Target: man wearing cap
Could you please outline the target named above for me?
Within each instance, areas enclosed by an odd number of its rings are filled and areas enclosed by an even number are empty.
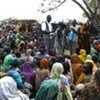
[[[50,57],[46,52],[46,46],[44,44],[40,44],[39,51],[39,53],[35,55],[34,59],[33,60],[34,65],[35,67],[39,67],[39,61],[43,58],[47,58],[49,61]]]

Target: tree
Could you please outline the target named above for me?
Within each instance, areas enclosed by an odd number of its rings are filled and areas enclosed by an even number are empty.
[[[100,29],[100,0],[82,0],[85,6],[82,5],[79,1],[80,0],[71,0],[76,4],[83,10],[87,17],[94,27],[98,30]],[[41,4],[42,7],[41,12],[44,13],[48,12],[49,11],[57,9],[59,7],[67,1],[68,0],[43,0],[43,2]],[[47,7],[45,5],[46,3]],[[48,1],[48,5],[47,3]]]

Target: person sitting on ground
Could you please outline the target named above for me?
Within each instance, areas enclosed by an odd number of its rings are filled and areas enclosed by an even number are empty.
[[[36,73],[34,69],[34,64],[33,66],[32,62],[28,61],[23,65],[22,69],[21,74],[25,76],[26,79],[26,83],[27,82],[31,84],[31,78],[35,76]]]
[[[0,79],[0,100],[29,100],[29,97],[23,93],[19,90],[18,91],[17,85],[13,78],[8,76],[4,76],[4,77]]]
[[[89,82],[90,82],[90,81],[93,77],[93,64],[91,62],[86,62],[83,66],[82,68],[82,72],[78,80],[75,85],[78,86],[76,85],[83,83],[81,84],[85,84]]]
[[[57,100],[67,100],[65,99],[69,100],[73,100],[72,94],[70,88],[68,80],[68,78],[62,74],[64,70],[64,69],[62,64],[58,62],[54,63],[51,71],[50,78],[51,79],[55,80],[58,84],[58,87],[59,91],[57,96]]]
[[[71,57],[71,64],[73,75],[74,80],[74,84],[77,82],[82,72],[82,67],[83,65],[81,60],[78,56],[77,54],[73,54]]]
[[[6,53],[7,53],[5,57],[4,56],[3,68],[5,71],[6,72],[7,72],[10,66],[9,67],[9,62],[12,60],[13,56],[11,53],[11,49],[8,47],[4,48],[6,49]],[[5,53],[5,50],[4,51]]]
[[[7,75],[11,76],[16,82],[18,87],[20,90],[23,89],[23,82],[22,77],[20,73],[20,69],[19,71],[18,66],[19,63],[18,58],[14,58],[16,57],[12,58],[12,59],[9,64],[12,66],[10,67],[8,73],[7,71]]]
[[[92,82],[87,83],[84,87],[80,92],[79,99],[82,100],[100,100],[100,70],[97,70],[94,75],[94,78],[90,81]]]
[[[40,61],[40,66],[36,71],[36,78],[35,82],[36,86],[36,92],[38,90],[41,84],[49,75],[49,70],[48,63],[48,59],[46,58],[42,58]]]

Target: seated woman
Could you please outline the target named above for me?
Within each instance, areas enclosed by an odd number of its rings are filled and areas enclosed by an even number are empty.
[[[48,63],[48,59],[46,58],[42,58],[40,61],[40,69],[39,67],[36,71],[36,78],[35,82],[36,86],[36,92],[38,90],[41,84],[49,75],[49,70]]]
[[[18,66],[19,63],[18,58],[14,57],[14,59],[13,57],[9,64],[12,66],[10,67],[8,73],[7,71],[7,75],[11,76],[16,82],[19,89],[23,89],[23,82],[22,77],[20,73],[20,69],[19,71]]]
[[[25,78],[25,83],[28,83],[32,85],[32,88],[30,90],[31,94],[30,97],[34,97],[35,93],[35,81],[36,73],[34,69],[33,68],[34,66],[31,61],[27,61],[23,66],[22,71],[21,73],[24,78]]]
[[[100,70],[97,70],[94,75],[94,78],[90,81],[92,82],[87,83],[82,90],[80,90],[79,100],[100,100]]]
[[[23,66],[21,74],[24,76],[25,76],[26,82],[30,83],[31,84],[32,84],[32,80],[31,82],[32,77],[34,77],[36,73],[34,69],[32,68],[34,67],[32,63],[33,62],[27,61]]]
[[[83,65],[82,70],[83,70],[78,80],[75,85],[81,84],[85,84],[89,82],[90,82],[90,81],[93,77],[93,64],[91,62],[87,62]]]
[[[57,62],[58,63],[53,64],[53,66],[51,72],[50,78],[56,81],[57,82],[59,91],[57,96],[57,100],[67,100],[65,99],[69,100],[73,100],[71,92],[70,87],[68,80],[68,78],[62,74],[64,70],[63,65],[62,64]]]
[[[74,81],[75,84],[77,82],[82,72],[82,67],[83,65],[81,60],[78,56],[77,54],[73,54],[71,57],[71,63],[73,75]]]
[[[0,79],[0,100],[29,100],[29,97],[21,92],[21,91],[17,89],[17,85],[13,78],[8,76],[6,76]]]

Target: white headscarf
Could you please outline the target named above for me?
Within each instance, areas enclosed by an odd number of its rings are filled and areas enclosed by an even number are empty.
[[[88,54],[86,57],[86,60],[92,60],[92,56]]]
[[[0,100],[29,100],[28,96],[24,94],[20,91],[17,89],[17,85],[13,78],[9,77],[10,76],[6,76],[0,79]]]
[[[63,65],[60,63],[58,62],[54,64],[53,65],[51,72],[51,75],[49,75],[53,78],[56,78],[62,74],[64,70]]]

